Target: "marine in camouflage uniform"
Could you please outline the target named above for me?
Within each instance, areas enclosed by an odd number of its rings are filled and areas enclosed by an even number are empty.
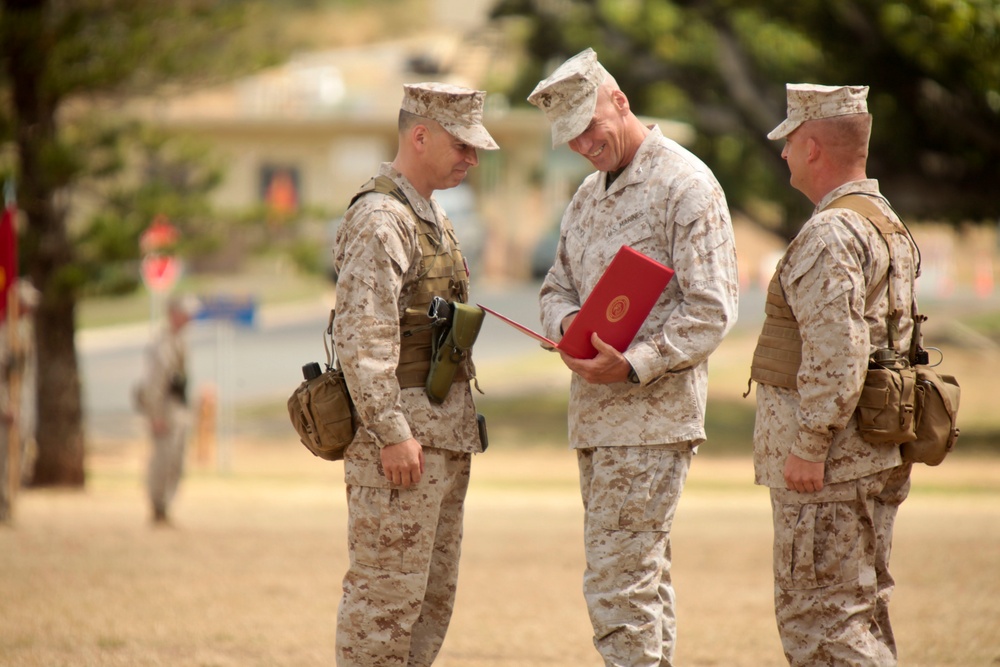
[[[380,165],[378,175],[395,193],[365,187],[346,214],[335,241],[334,254],[339,274],[335,336],[337,352],[361,423],[356,436],[344,455],[349,516],[348,537],[350,565],[344,579],[337,624],[337,665],[363,667],[431,665],[440,649],[451,617],[456,592],[464,506],[472,454],[482,451],[474,402],[466,373],[451,388],[442,404],[430,402],[421,382],[405,381],[414,367],[426,379],[430,349],[411,346],[432,296],[465,302],[468,297],[468,273],[450,222],[431,194],[435,190],[455,187],[478,161],[476,150],[498,148],[481,123],[484,93],[439,83],[406,85],[400,116],[400,148],[393,163]]]
[[[658,127],[645,127],[630,110],[627,99],[590,48],[566,62],[537,86],[528,100],[543,110],[552,124],[553,146],[566,142],[598,170],[587,178],[575,194],[562,220],[556,260],[540,291],[541,321],[547,337],[557,341],[621,246],[629,246],[674,269],[676,273],[624,355],[599,341],[595,360],[563,359],[573,372],[568,416],[570,444],[577,450],[585,518],[586,567],[583,590],[594,631],[594,644],[608,666],[671,666],[676,636],[673,589],[671,582],[671,526],[695,448],[704,441],[708,358],[737,319],[738,282],[734,238],[724,193],[709,169],[687,150],[663,136]]]
[[[12,321],[9,312],[0,317],[0,523],[11,519],[17,488],[11,488],[8,466],[11,462],[9,447],[14,433],[14,420],[18,421],[14,446],[19,448],[16,456],[20,473],[16,478],[23,484],[30,482],[34,462],[32,455],[37,423],[37,358],[34,335],[34,314],[40,299],[40,294],[25,278],[19,278],[12,286],[9,299],[18,301],[17,319]],[[18,392],[14,392],[15,376],[18,382]]]
[[[191,420],[187,397],[186,342],[182,333],[197,309],[193,299],[174,297],[167,303],[167,318],[162,329],[147,350],[146,371],[139,388],[139,407],[148,420],[153,446],[147,473],[147,489],[154,523],[164,524],[170,521],[169,511],[183,475],[186,442]]]
[[[871,122],[866,103],[867,87],[790,84],[788,88],[788,119],[767,136],[787,140],[782,155],[789,165],[792,185],[807,195],[817,208],[787,248],[769,288],[767,319],[754,358],[752,376],[758,383],[754,445],[755,481],[770,488],[773,511],[775,606],[781,643],[791,666],[895,665],[896,648],[888,616],[888,603],[894,584],[888,568],[894,518],[909,489],[910,466],[902,463],[898,445],[870,445],[859,436],[855,412],[871,352],[889,346],[889,288],[898,311],[897,350],[907,350],[913,329],[911,314],[916,271],[915,250],[908,233],[865,170]],[[895,232],[884,237],[868,217],[847,207],[846,195],[856,195],[876,207],[872,219],[883,215]],[[801,361],[773,337],[773,325],[796,328],[801,336]]]

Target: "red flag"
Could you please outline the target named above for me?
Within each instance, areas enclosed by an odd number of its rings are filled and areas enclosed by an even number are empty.
[[[18,273],[17,239],[14,224],[17,206],[12,203],[4,208],[0,224],[0,321],[7,316],[8,298],[14,295],[11,288],[17,279]]]

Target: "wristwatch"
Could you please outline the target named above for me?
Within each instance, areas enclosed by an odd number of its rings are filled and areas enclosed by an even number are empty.
[[[628,382],[634,384],[640,384],[640,379],[637,374],[634,368],[631,368],[628,375]]]

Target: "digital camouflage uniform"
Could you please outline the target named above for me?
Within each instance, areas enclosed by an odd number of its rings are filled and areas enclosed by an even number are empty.
[[[336,347],[361,425],[344,458],[349,511],[348,544],[351,564],[345,577],[337,625],[337,664],[370,667],[389,665],[429,666],[433,661],[445,637],[455,599],[461,541],[464,500],[469,481],[471,455],[481,451],[474,403],[469,382],[455,382],[442,405],[432,404],[422,387],[400,388],[395,372],[401,345],[400,319],[412,301],[421,276],[421,250],[413,217],[406,205],[389,195],[372,192],[358,199],[346,214],[335,241],[334,254],[339,274],[335,328]],[[383,475],[379,448],[412,438],[422,443],[426,468],[420,482],[408,488],[393,486]],[[445,253],[459,245],[438,203],[421,197],[404,176],[386,163],[378,171],[400,187],[417,215],[435,226]],[[445,292],[439,295],[452,301],[457,294]]]
[[[579,309],[622,244],[629,246],[674,269],[676,273],[625,353],[641,383],[590,384],[573,374],[568,415],[570,443],[578,452],[585,517],[586,569],[583,588],[595,634],[594,640],[607,665],[670,665],[675,641],[674,596],[670,575],[670,528],[691,460],[692,448],[704,441],[708,358],[736,320],[738,292],[737,267],[732,227],[724,193],[708,168],[695,156],[653,127],[631,162],[607,189],[605,172],[592,173],[577,191],[563,217],[556,260],[540,289],[541,321],[547,337],[559,341],[562,319]]]
[[[182,331],[177,331],[167,323],[147,350],[146,373],[141,382],[142,397],[140,406],[148,420],[153,446],[147,473],[147,491],[155,520],[163,520],[168,517],[170,507],[178,489],[183,474],[186,444],[191,418],[186,399],[186,343]],[[158,433],[153,427],[154,421],[164,424],[164,430]]]
[[[870,221],[850,209],[823,208],[846,193],[865,193],[891,221],[899,219],[880,195],[875,179],[844,184],[827,194],[785,252],[777,270],[782,292],[798,323],[803,342],[797,390],[759,383],[754,443],[755,482],[770,487],[773,511],[775,603],[779,631],[786,655],[791,665],[894,665],[896,651],[888,616],[888,602],[894,585],[887,566],[895,514],[908,493],[910,466],[902,464],[898,445],[870,445],[860,437],[854,415],[871,352],[887,345],[888,292],[884,280],[890,262],[886,242]],[[910,315],[916,267],[914,248],[907,235],[890,236],[895,268],[890,284],[903,315],[900,326],[901,349],[908,349],[913,323]],[[808,461],[825,461],[824,489],[806,494],[788,489],[782,472],[790,452]]]

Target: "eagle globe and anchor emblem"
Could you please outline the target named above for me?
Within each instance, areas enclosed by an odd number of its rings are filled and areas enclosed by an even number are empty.
[[[609,322],[616,323],[625,317],[628,312],[630,305],[630,299],[625,295],[619,295],[610,301],[606,310],[606,317]]]

